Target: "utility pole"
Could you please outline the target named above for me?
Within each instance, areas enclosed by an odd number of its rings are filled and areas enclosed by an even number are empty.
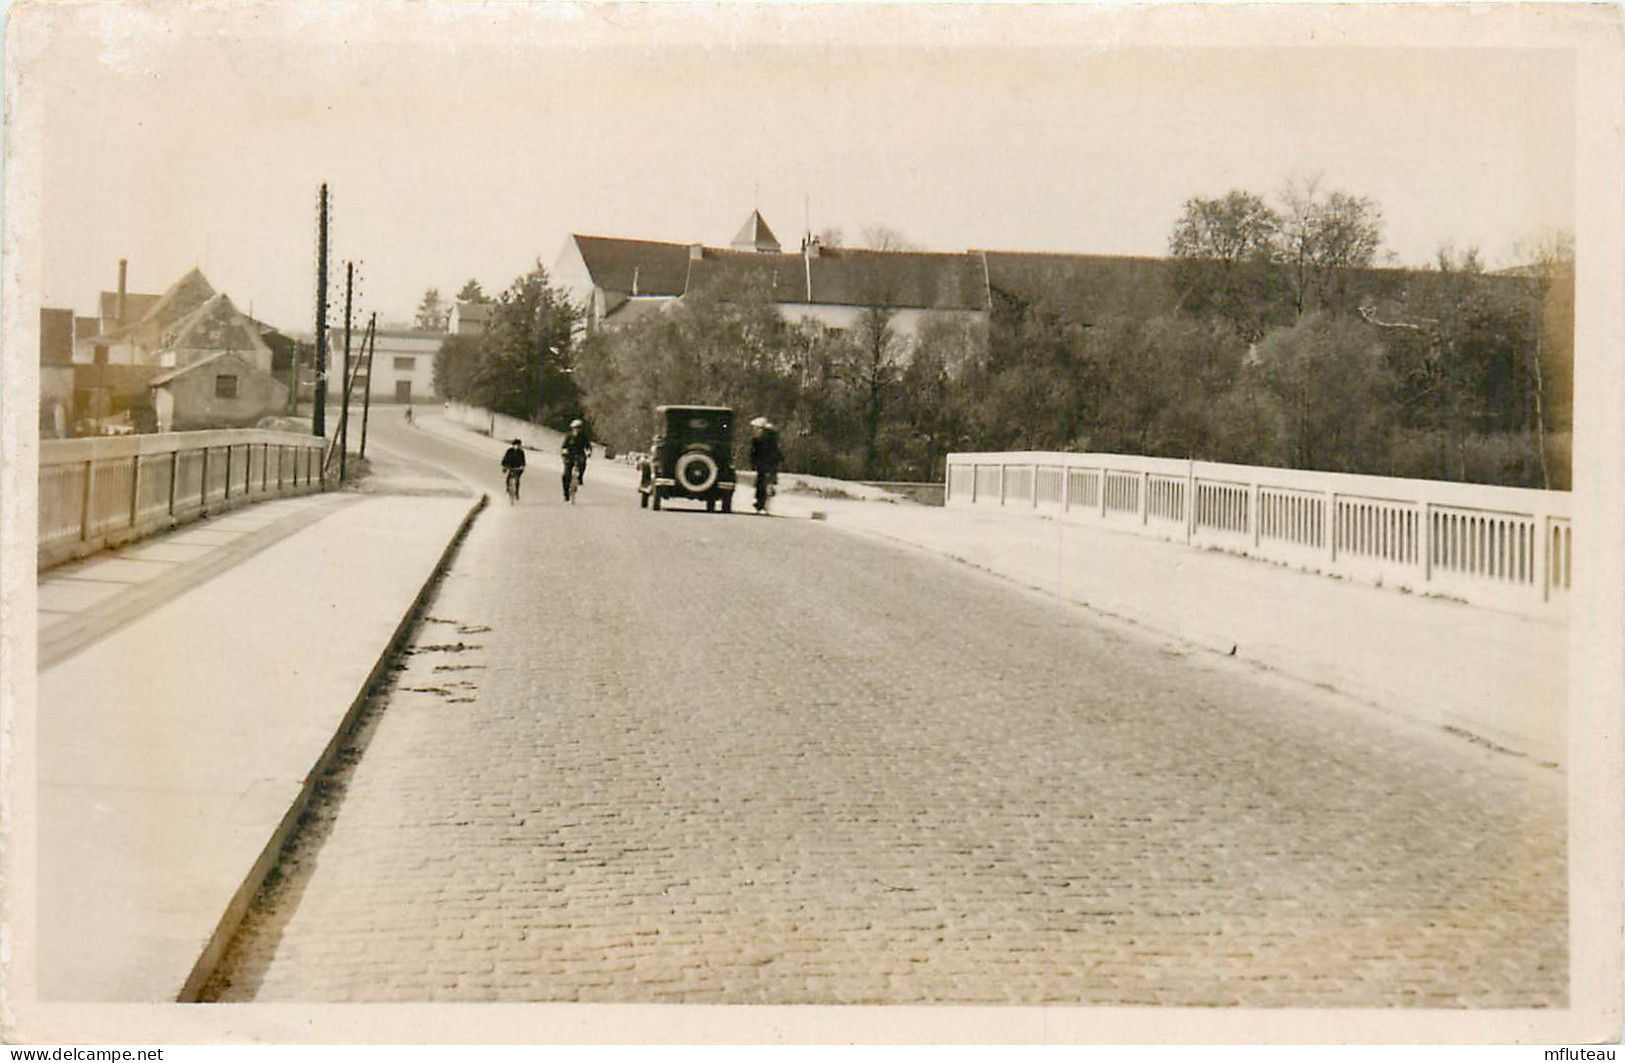
[[[290,367],[289,394],[289,400],[287,412],[289,416],[297,416],[298,406],[298,392],[299,364],[302,351],[302,345],[296,338],[292,343],[292,363]]]
[[[371,380],[376,339],[376,323],[377,315],[375,311],[371,316],[363,342],[363,348],[366,353],[366,384],[363,394],[363,418],[360,445],[358,455],[364,459],[367,434],[367,429],[370,407]]]
[[[326,324],[328,245],[328,189],[325,181],[319,189],[317,286],[315,317],[316,344],[315,383],[313,414],[313,435],[325,436],[325,413],[327,350],[327,329]],[[295,373],[295,393],[297,396],[297,367]]]
[[[353,262],[346,262],[345,325],[343,363],[341,420],[339,430],[339,466],[341,483],[345,481],[346,473],[347,430],[351,380],[350,369],[354,266]]]

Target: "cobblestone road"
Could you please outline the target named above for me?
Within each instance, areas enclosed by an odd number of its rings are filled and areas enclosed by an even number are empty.
[[[1563,779],[1558,773],[1255,675],[1227,660],[1182,651],[947,563],[800,521],[638,510],[627,491],[589,479],[579,506],[559,505],[552,463],[542,462],[517,509],[499,503],[479,519],[416,637],[205,994],[219,1000],[769,1003],[1074,1003],[1287,1006],[1563,1007],[1567,999]]]

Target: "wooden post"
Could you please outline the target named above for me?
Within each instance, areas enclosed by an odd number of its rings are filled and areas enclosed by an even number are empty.
[[[371,382],[376,341],[376,311],[371,317],[363,344],[366,361],[366,386],[363,393],[363,417],[359,456],[364,458],[367,436],[367,430],[370,407]],[[408,401],[408,411],[412,407]]]
[[[347,429],[351,383],[351,346],[354,262],[346,262],[346,287],[343,366],[341,381],[341,411],[338,438],[340,483],[346,480]]]
[[[313,398],[313,435],[325,437],[325,414],[328,356],[327,307],[328,223],[329,213],[327,184],[320,185],[319,202],[318,233],[317,286],[315,317],[316,344],[315,363],[315,386]],[[298,375],[296,365],[294,377],[295,398],[297,398]]]
[[[131,493],[129,526],[133,528],[136,525],[139,513],[139,506],[141,483],[141,455],[138,453],[132,457],[131,482]]]
[[[92,522],[91,514],[93,499],[94,459],[84,462],[84,470],[81,513],[81,527],[80,531],[81,541],[89,541]]]

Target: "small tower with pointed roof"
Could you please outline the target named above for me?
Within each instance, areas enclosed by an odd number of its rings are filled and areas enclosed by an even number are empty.
[[[732,241],[730,246],[735,249],[774,253],[779,253],[782,249],[779,242],[759,212],[753,209],[742,228]]]

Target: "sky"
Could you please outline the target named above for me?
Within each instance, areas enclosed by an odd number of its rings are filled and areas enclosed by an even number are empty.
[[[313,327],[316,191],[325,180],[333,195],[332,262],[360,262],[359,309],[407,320],[427,287],[449,296],[472,277],[494,294],[539,259],[551,268],[571,232],[725,246],[755,207],[792,250],[806,229],[840,228],[854,244],[865,226],[883,223],[928,250],[996,249],[1160,256],[1185,200],[1241,188],[1270,197],[1302,177],[1375,200],[1383,211],[1385,247],[1395,264],[1425,264],[1442,244],[1480,248],[1491,266],[1515,264],[1518,241],[1575,223],[1575,82],[1571,56],[1561,48],[1507,47],[1481,35],[1383,33],[1301,12],[1288,25],[1208,13],[942,8],[612,6],[332,3],[198,7],[113,4],[13,9],[12,59],[22,64],[17,99],[39,174],[37,224],[41,303],[93,313],[97,291],[116,287],[118,259],[128,258],[130,290],[159,293],[193,265],[253,315],[289,331]]]

